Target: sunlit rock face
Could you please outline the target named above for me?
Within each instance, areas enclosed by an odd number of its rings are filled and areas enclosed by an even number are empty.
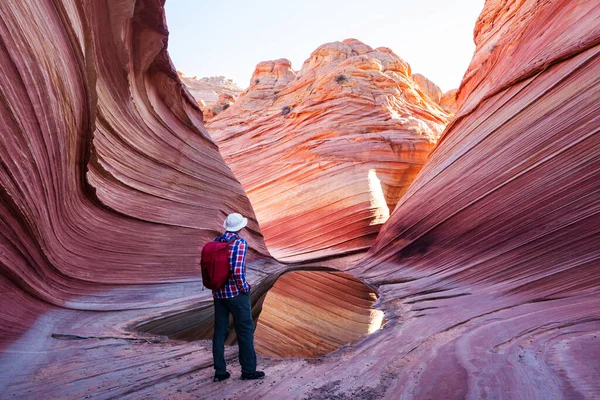
[[[443,94],[440,100],[440,106],[445,110],[450,113],[455,114],[458,108],[457,103],[457,97],[458,89],[453,89]]]
[[[453,116],[458,108],[456,102],[456,95],[458,91],[456,88],[443,93],[439,86],[434,83],[421,74],[413,74],[412,77],[413,81],[418,85],[420,90],[444,110]]]
[[[409,65],[387,48],[374,49],[353,39],[323,45],[314,51],[298,73],[294,72],[289,61],[284,59],[260,63],[256,68],[250,86],[231,107],[206,124],[210,134],[217,142],[226,161],[242,184],[252,202],[269,250],[277,258],[288,261],[304,261],[365,251],[371,244],[384,222],[425,162],[429,152],[448,121],[449,115],[419,89],[412,79]]]
[[[452,115],[457,111],[457,101],[456,97],[457,93],[457,89],[453,89],[443,93],[437,85],[421,74],[416,73],[412,75],[413,81],[417,84],[419,88],[423,93],[447,112]]]
[[[380,364],[392,363],[405,374],[386,393],[417,398],[597,398],[600,394],[597,378],[600,367],[600,44],[600,9],[596,2],[515,2],[487,1],[475,29],[476,53],[458,93],[460,109],[411,187],[400,201],[366,258],[351,272],[378,286],[384,306],[399,328],[390,329],[378,353]],[[394,357],[388,356],[385,346],[395,342]]]
[[[419,89],[433,101],[439,105],[443,94],[441,90],[437,85],[421,74],[415,73],[412,76],[412,80],[418,85]]]
[[[278,279],[265,297],[255,333],[256,351],[261,355],[286,358],[297,357],[316,357],[325,355],[347,344],[354,343],[380,328],[383,316],[381,311],[371,308],[377,298],[374,290],[350,275],[337,272],[296,271],[285,274]]]
[[[234,81],[223,76],[215,77],[207,77],[198,79],[197,77],[189,77],[181,72],[178,72],[180,79],[198,103],[203,113],[204,119],[207,120],[213,117],[217,114],[226,109],[234,102],[236,97],[243,91]]]
[[[4,294],[0,308],[0,349],[12,342],[36,320],[36,316],[54,306],[83,310],[125,310],[156,305],[186,295],[185,291],[158,294],[171,282],[198,282],[199,246],[215,236],[228,212],[239,211],[251,219],[246,235],[252,247],[251,259],[266,253],[250,203],[202,125],[202,113],[179,79],[166,52],[166,26],[160,1],[120,1],[114,4],[102,1],[3,1],[0,6],[1,26],[0,114],[2,130],[0,137],[0,292]]]

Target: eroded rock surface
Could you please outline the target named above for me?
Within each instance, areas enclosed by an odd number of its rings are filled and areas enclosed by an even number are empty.
[[[202,111],[205,120],[212,118],[217,114],[226,109],[234,102],[236,97],[244,90],[231,80],[223,76],[215,77],[206,77],[198,79],[197,77],[189,77],[179,71],[180,79],[198,103]]]
[[[394,338],[398,354],[419,360],[418,381],[402,378],[392,389],[419,398],[481,398],[494,393],[507,398],[594,398],[600,396],[600,387],[590,374],[600,371],[600,145],[600,48],[599,7],[589,2],[512,2],[488,1],[475,28],[476,53],[458,93],[459,111],[441,138],[421,172],[397,206],[366,258],[351,272],[379,286],[384,304],[403,304],[403,315],[411,315]],[[407,336],[420,337],[416,350],[414,339],[401,344]],[[441,372],[446,378],[444,386],[437,386]],[[384,356],[391,363],[404,364]]]
[[[414,73],[412,76],[413,81],[417,84],[420,90],[430,98],[434,102],[439,105],[443,94],[440,88],[434,83],[423,75],[422,74]]]
[[[165,49],[166,27],[160,1],[121,1],[117,4],[103,1],[61,1],[2,1],[0,33],[2,39],[0,88],[3,100],[0,104],[1,129],[0,142],[0,264],[2,293],[12,293],[2,299],[0,310],[0,348],[6,347],[31,325],[38,314],[53,305],[71,309],[124,310],[172,301],[197,286],[199,246],[221,231],[221,223],[228,212],[238,211],[250,217],[248,239],[252,244],[252,258],[267,254],[249,201],[202,125],[201,111],[178,78]],[[188,290],[165,293],[158,283],[192,282]]]
[[[192,267],[198,238],[208,239],[220,228],[219,223],[228,207],[250,206],[202,128],[194,101],[179,83],[164,51],[165,29],[160,1],[16,1],[0,2],[2,124],[0,182],[0,321],[0,393],[7,398],[246,398],[360,398],[470,398],[551,399],[600,397],[600,314],[600,224],[600,134],[600,10],[594,2],[487,2],[476,27],[477,52],[457,96],[460,108],[411,188],[402,196],[367,257],[346,271],[377,287],[387,324],[360,342],[315,359],[258,359],[268,378],[260,382],[240,381],[235,347],[227,347],[226,356],[233,380],[214,384],[210,341],[183,342],[131,331],[128,327],[147,319],[178,324],[171,316],[211,307],[210,292],[202,291]],[[255,222],[247,236],[255,251],[250,271],[255,307],[271,279],[285,270],[259,254],[264,251]],[[280,73],[269,82],[275,87],[289,75],[282,64]],[[194,332],[179,323],[171,332]]]
[[[421,74],[416,73],[412,75],[413,81],[417,84],[420,90],[449,114],[454,115],[458,109],[457,104],[457,89],[453,89],[443,93],[437,85]]]
[[[411,77],[410,66],[387,48],[373,49],[356,39],[324,44],[314,51],[298,73],[294,72],[289,61],[284,59],[259,63],[256,68],[250,86],[231,107],[210,121],[206,127],[217,142],[226,161],[242,184],[252,203],[270,251],[278,259],[289,261],[303,261],[360,252],[368,249],[379,230],[424,163],[429,152],[448,121],[449,115],[419,89]]]
[[[458,89],[453,89],[443,94],[440,100],[440,106],[445,110],[453,114],[455,114],[458,108],[457,103],[457,97]]]

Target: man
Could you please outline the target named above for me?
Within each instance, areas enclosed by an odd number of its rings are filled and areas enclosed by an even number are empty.
[[[246,226],[248,221],[240,214],[234,213],[227,216],[224,223],[225,233],[213,239],[217,241],[222,238],[230,242],[229,249],[229,261],[231,276],[227,283],[220,289],[213,290],[215,322],[213,340],[213,354],[215,373],[214,382],[225,380],[230,377],[230,373],[226,371],[226,364],[224,354],[224,344],[229,332],[229,314],[232,313],[239,349],[239,359],[242,369],[241,379],[259,379],[265,376],[264,372],[256,370],[256,356],[253,343],[254,327],[251,313],[250,296],[250,286],[246,280],[246,273],[245,261],[248,243],[237,233]]]

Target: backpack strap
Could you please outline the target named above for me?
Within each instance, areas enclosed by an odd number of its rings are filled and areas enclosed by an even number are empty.
[[[222,234],[219,240],[219,241],[225,243],[225,242],[229,244],[233,243],[235,240],[239,239],[239,236],[234,236],[228,239],[225,239]]]

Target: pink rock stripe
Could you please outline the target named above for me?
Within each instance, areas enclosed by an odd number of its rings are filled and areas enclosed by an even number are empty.
[[[203,127],[201,114],[196,104],[179,80],[166,52],[167,32],[161,3],[152,1],[123,1],[118,4],[103,1],[63,2],[40,1],[4,1],[0,7],[1,63],[0,89],[3,101],[0,105],[1,134],[0,139],[0,266],[3,277],[36,299],[57,306],[82,309],[121,309],[140,307],[153,298],[135,290],[135,285],[165,282],[198,282],[199,246],[222,230],[221,223],[228,212],[240,211],[250,218],[248,238],[254,251],[251,257],[267,254],[250,203]],[[24,305],[15,296],[2,301],[1,347],[17,338],[13,316],[5,320],[7,310]],[[109,297],[99,297],[89,302],[72,300],[113,286],[128,284],[132,298],[123,303]]]

